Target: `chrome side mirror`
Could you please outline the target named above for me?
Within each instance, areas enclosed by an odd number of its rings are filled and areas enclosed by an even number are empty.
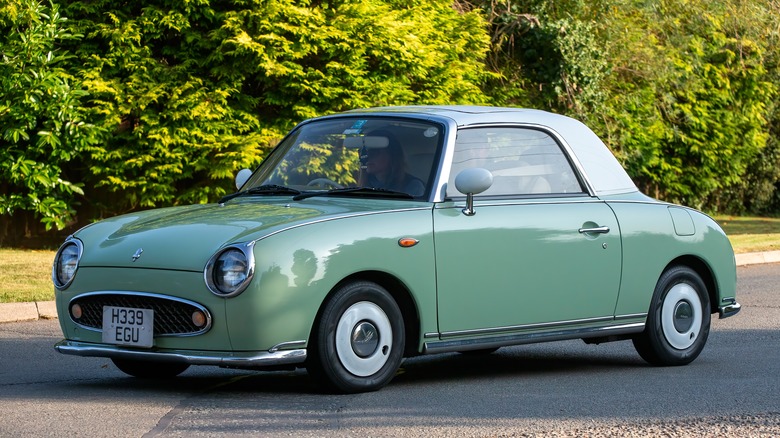
[[[464,170],[457,175],[455,179],[455,186],[457,190],[467,196],[466,202],[466,206],[462,211],[465,215],[470,216],[475,215],[473,195],[482,193],[490,188],[493,182],[493,176],[491,172],[483,168],[470,168]]]
[[[250,177],[252,175],[252,171],[249,169],[241,169],[237,174],[235,178],[235,181],[236,189],[240,189],[246,182]]]

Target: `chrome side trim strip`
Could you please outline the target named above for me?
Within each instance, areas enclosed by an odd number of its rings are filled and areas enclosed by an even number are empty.
[[[566,321],[539,323],[511,326],[498,327],[479,329],[464,330],[439,333],[442,339],[446,338],[466,336],[472,336],[487,335],[512,331],[529,330],[551,328],[575,325],[599,323],[606,322],[610,322],[616,319],[612,316],[599,317]]]
[[[646,323],[642,322],[611,326],[593,327],[565,330],[494,336],[475,339],[427,342],[423,346],[423,354],[430,354],[459,351],[475,350],[525,344],[554,341],[586,338],[624,335],[643,332]]]
[[[614,319],[616,321],[621,321],[639,319],[646,320],[647,316],[647,313],[635,313],[637,314],[616,315]]]
[[[484,207],[525,205],[562,205],[592,203],[605,204],[605,201],[595,198],[589,197],[585,194],[571,194],[569,195],[556,195],[544,197],[532,197],[530,195],[511,197],[494,196],[484,197],[479,199],[479,206]],[[453,197],[446,203],[441,203],[434,206],[435,209],[459,208],[464,208],[458,201],[463,201],[467,197],[463,196]]]
[[[55,345],[55,349],[61,354],[91,357],[103,357],[153,361],[186,363],[193,365],[212,365],[228,367],[267,367],[302,363],[306,360],[307,354],[305,349],[251,352],[202,351],[186,350],[170,350],[166,351],[129,349],[100,344],[63,340]]]

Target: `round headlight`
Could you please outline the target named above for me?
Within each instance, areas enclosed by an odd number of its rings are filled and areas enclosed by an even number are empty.
[[[215,255],[208,263],[205,272],[205,278],[207,285],[212,292],[217,295],[227,297],[238,295],[247,287],[253,275],[254,267],[254,260],[252,252],[253,243],[244,245],[230,246]]]
[[[69,239],[59,249],[55,257],[52,272],[52,279],[55,285],[59,289],[64,289],[68,287],[73,280],[77,270],[82,251],[82,247],[80,241],[73,239]]]

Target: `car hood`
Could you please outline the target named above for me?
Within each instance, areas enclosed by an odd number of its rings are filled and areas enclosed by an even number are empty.
[[[257,240],[288,228],[304,225],[316,221],[336,219],[361,214],[374,214],[394,210],[423,207],[419,202],[325,198],[312,198],[295,203],[288,199],[248,198],[233,200],[225,204],[208,204],[156,209],[124,215],[98,222],[79,230],[74,236],[82,241],[84,249],[79,265],[83,267],[123,267],[202,271],[210,257],[220,248],[228,244]]]

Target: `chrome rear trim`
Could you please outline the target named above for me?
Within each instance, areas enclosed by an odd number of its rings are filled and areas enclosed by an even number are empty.
[[[63,340],[55,345],[55,349],[62,354],[92,357],[103,357],[164,362],[172,362],[185,363],[193,365],[211,365],[227,367],[237,367],[258,368],[303,363],[307,358],[306,349],[251,352],[201,351],[189,350],[144,350],[124,348],[109,345]]]

